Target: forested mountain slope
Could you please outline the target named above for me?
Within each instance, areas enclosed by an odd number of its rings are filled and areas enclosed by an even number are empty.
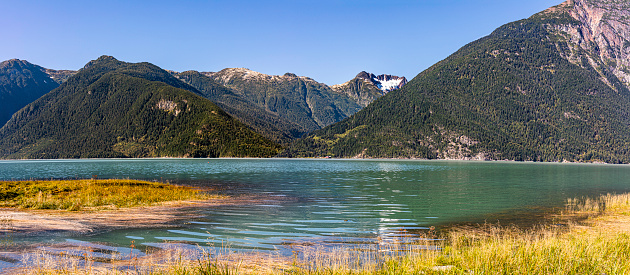
[[[149,63],[126,63],[106,56],[90,62],[75,75],[67,79],[61,86],[20,110],[0,131],[0,158],[82,158],[105,157],[266,157],[275,155],[280,149],[279,145],[250,130],[247,126],[230,116],[210,101],[190,91],[195,89],[174,77],[169,73]]]
[[[302,77],[289,73],[281,76],[264,74],[241,68],[228,68],[215,73],[204,73],[215,81],[229,88],[237,94],[250,101],[257,106],[276,115],[282,119],[298,125],[302,128],[304,132],[309,132],[326,126],[339,121],[353,114],[361,109],[360,105],[346,95],[337,93],[328,86],[307,77]]]
[[[224,86],[216,82],[211,78],[203,74],[196,71],[188,71],[175,74],[179,79],[189,84],[195,88],[206,98],[211,100],[228,113],[251,127],[259,133],[268,138],[285,146],[303,135],[309,131],[297,124],[282,118],[276,113],[267,110],[255,104],[244,97],[236,93]]]
[[[466,45],[451,56],[422,72],[400,90],[390,92],[351,117],[318,131],[299,141],[283,153],[284,156],[322,156],[375,158],[380,157],[397,158],[524,160],[539,161],[570,161],[624,163],[630,162],[630,93],[625,75],[629,72],[625,64],[628,59],[620,60],[630,52],[628,29],[629,10],[626,3],[600,0],[576,1],[567,2],[526,19],[504,25],[488,36]]]
[[[0,127],[8,121],[14,113],[28,104],[59,86],[59,84],[46,73],[46,69],[23,60],[11,59],[0,63]]]

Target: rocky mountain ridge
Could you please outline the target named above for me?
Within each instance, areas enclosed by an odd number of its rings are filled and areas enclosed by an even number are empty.
[[[338,93],[347,95],[357,101],[361,106],[365,107],[375,100],[391,91],[401,88],[407,83],[407,79],[405,77],[401,77],[384,74],[376,76],[376,75],[362,71],[356,77],[349,81],[344,83],[331,86],[331,88]]]
[[[261,81],[278,82],[290,80],[296,78],[306,81],[321,84],[313,79],[305,76],[298,76],[293,73],[286,73],[283,75],[271,75],[265,74],[258,72],[245,68],[227,68],[217,72],[201,72],[201,73],[218,81],[224,83],[229,83],[231,79],[237,77],[248,80],[253,81]]]
[[[376,75],[363,71],[356,76],[359,78],[361,78],[371,83],[379,88],[385,94],[391,91],[402,88],[409,81],[404,77],[395,76],[386,74]]]
[[[302,127],[306,133],[321,128],[346,118],[359,110],[361,106],[353,99],[344,94],[337,93],[327,85],[316,81],[311,78],[289,73],[282,75],[269,75],[242,68],[228,68],[214,73],[208,72],[202,73],[217,82],[262,108]]]
[[[542,12],[540,16],[547,16],[566,12],[575,22],[547,26],[553,33],[562,39],[557,39],[557,47],[564,57],[572,63],[584,68],[589,66],[597,70],[603,81],[613,88],[618,89],[610,81],[610,73],[626,86],[630,88],[630,2],[626,1],[598,0],[569,0],[559,5]]]

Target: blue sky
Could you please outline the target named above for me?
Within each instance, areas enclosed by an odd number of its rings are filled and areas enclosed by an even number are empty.
[[[385,1],[363,0],[293,0],[255,1],[245,0],[195,1],[191,0],[171,1],[56,1],[4,0],[0,2],[0,21],[1,27],[0,60],[19,58],[51,69],[79,69],[87,62],[105,54],[127,62],[150,62],[163,68],[178,71],[192,70],[217,71],[227,67],[243,67],[268,74],[282,74],[289,72],[311,77],[318,81],[331,85],[345,82],[363,70],[378,74],[384,73],[404,76],[410,79],[426,68],[443,59],[464,45],[488,34],[501,25],[524,18],[564,1],[561,0],[395,0]]]

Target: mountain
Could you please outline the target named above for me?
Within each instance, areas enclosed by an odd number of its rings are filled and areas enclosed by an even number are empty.
[[[125,63],[108,56],[104,56],[92,61],[54,90],[18,111],[5,126],[0,129],[0,158],[78,158],[111,157],[266,157],[275,155],[280,149],[279,145],[250,130],[247,126],[230,116],[213,103],[192,91],[196,90],[155,65],[147,63]]]
[[[0,126],[4,125],[11,117],[14,113],[43,95],[58,87],[60,85],[55,81],[46,73],[46,69],[23,60],[15,59],[0,62]]]
[[[282,118],[277,114],[266,110],[243,97],[235,93],[231,90],[216,82],[211,78],[197,71],[188,71],[180,73],[172,72],[176,77],[185,82],[198,89],[202,96],[212,101],[229,114],[244,123],[248,125],[257,132],[273,141],[281,144],[285,146],[304,135],[308,130],[292,122]]]
[[[357,78],[365,79],[364,80],[371,83],[377,87],[385,93],[401,88],[407,83],[407,79],[404,77],[400,77],[391,75],[383,74],[378,76],[373,74],[363,71],[357,75]]]
[[[526,19],[503,25],[488,36],[466,45],[450,56],[422,72],[401,89],[390,92],[351,117],[313,133],[294,144],[284,152],[282,156],[321,156],[375,158],[379,157],[399,158],[508,160],[630,163],[630,92],[628,88],[628,68],[630,12],[627,2],[599,0],[565,2]]]
[[[328,86],[307,77],[300,77],[291,73],[287,73],[281,76],[275,75],[268,75],[241,68],[228,68],[215,73],[203,73],[208,77],[232,90],[235,94],[244,98],[261,108],[283,119],[299,126],[301,132],[310,132],[339,121],[359,111],[362,107],[352,99],[345,95],[337,93]]]
[[[77,73],[77,71],[71,70],[61,70],[45,69],[45,71],[49,76],[51,78],[60,84],[64,82],[69,78],[75,74]]]
[[[373,101],[385,94],[393,90],[401,88],[407,83],[407,79],[405,77],[401,77],[383,74],[377,76],[373,74],[362,71],[353,79],[345,83],[331,86],[332,89],[338,93],[344,94],[354,99],[360,105],[364,107],[368,105]]]

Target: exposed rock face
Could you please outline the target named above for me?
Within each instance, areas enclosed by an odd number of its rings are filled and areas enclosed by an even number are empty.
[[[403,87],[407,82],[407,78],[383,74],[377,76],[373,74],[362,71],[353,79],[345,83],[331,86],[332,89],[339,93],[347,95],[357,101],[360,105],[364,107],[366,106],[376,99],[389,92]]]
[[[403,87],[407,83],[407,79],[405,77],[401,77],[390,75],[384,74],[376,76],[376,75],[363,71],[357,75],[357,77],[365,80],[371,83],[376,86],[386,94],[387,92],[395,90]]]
[[[560,5],[549,9],[543,13],[567,12],[576,22],[551,26],[563,39],[559,41],[566,42],[566,46],[558,42],[558,48],[569,61],[582,67],[591,66],[600,73],[602,80],[614,89],[616,89],[609,79],[611,73],[627,86],[630,86],[630,40],[630,2],[613,0],[569,0]]]
[[[319,156],[379,158],[478,159],[507,160],[630,163],[630,91],[629,87],[630,37],[630,0],[575,0],[567,2],[525,19],[503,25],[487,36],[470,43],[448,57],[420,73],[401,89],[381,97],[348,119],[315,132],[291,145],[281,155],[292,157],[315,157]],[[375,79],[370,73],[360,73],[361,81]]]

